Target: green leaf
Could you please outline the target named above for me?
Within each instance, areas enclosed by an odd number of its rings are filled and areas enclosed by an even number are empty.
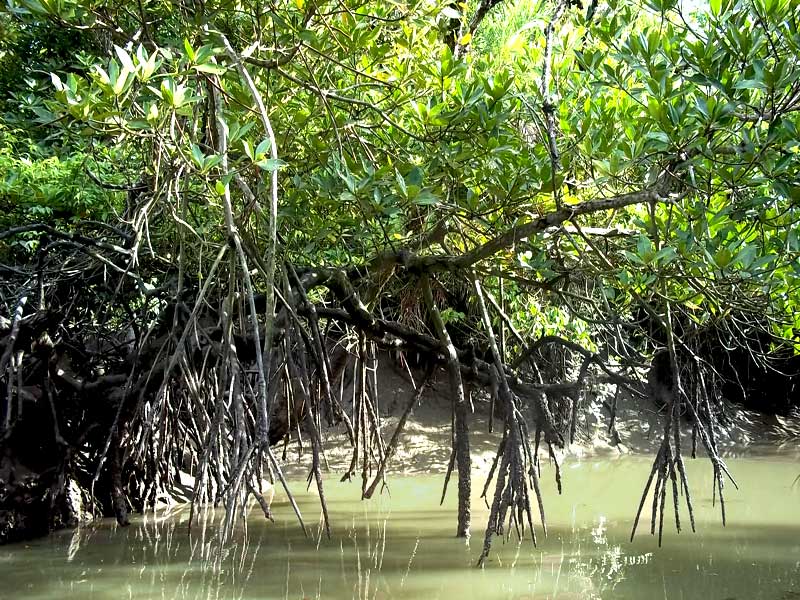
[[[202,64],[207,63],[209,59],[220,51],[220,49],[208,44],[206,44],[199,48],[196,53],[195,62]]]
[[[776,260],[777,256],[773,254],[770,254],[759,258],[754,261],[751,266],[751,270],[755,271],[756,270],[766,266]]]
[[[188,39],[184,38],[183,43],[186,54],[190,61],[194,62],[196,57],[195,53]]]
[[[276,171],[282,168],[284,168],[289,165],[284,161],[280,159],[274,159],[270,158],[259,161],[256,163],[258,167],[265,171],[272,172]]]
[[[655,260],[658,264],[662,265],[666,265],[676,259],[678,255],[675,249],[670,246],[668,246],[661,249],[655,256]]]
[[[445,324],[453,322],[460,322],[466,318],[466,314],[449,307],[442,310],[440,314],[442,320]]]
[[[653,255],[653,246],[651,241],[648,237],[644,235],[640,235],[637,242],[637,254],[644,262],[648,262],[652,259]]]
[[[159,109],[157,103],[153,102],[149,107],[147,111],[147,120],[150,122],[154,122],[158,119],[159,113]]]
[[[205,157],[203,161],[203,166],[202,171],[207,172],[219,165],[222,161],[222,156],[215,154],[210,156]]]
[[[147,130],[152,128],[151,123],[145,120],[132,120],[127,123],[127,125],[130,129],[137,130]]]
[[[406,198],[408,197],[408,192],[405,180],[399,171],[395,170],[395,177],[397,184],[397,186],[403,197]]]
[[[749,245],[745,244],[743,248],[739,251],[734,260],[736,264],[740,265],[741,268],[745,269],[749,269],[758,251],[756,245]]]
[[[120,47],[121,46],[114,45],[114,49],[116,54],[120,61],[120,64],[131,73],[136,73],[136,68],[134,65],[131,57],[126,50]]]
[[[754,89],[767,90],[766,86],[764,82],[758,80],[748,79],[746,80],[740,80],[734,84],[734,89]]]
[[[183,106],[187,99],[185,95],[186,93],[186,88],[182,85],[178,84],[173,91],[172,105],[176,108]]]
[[[266,138],[259,143],[255,150],[255,155],[256,159],[260,159],[260,157],[264,156],[271,147],[271,143],[269,138]]]
[[[250,141],[246,139],[242,139],[242,143],[243,149],[246,155],[251,161],[255,161],[255,156],[252,145]]]
[[[414,197],[413,202],[418,205],[425,206],[435,206],[440,203],[440,199],[429,190],[425,189],[420,192]]]
[[[714,262],[721,268],[726,268],[731,262],[732,258],[732,254],[730,250],[726,248],[721,248],[714,254]]]
[[[624,251],[624,254],[628,260],[636,264],[643,265],[645,264],[643,260],[636,254],[628,251]]]
[[[203,168],[204,160],[205,156],[201,148],[197,145],[193,144],[191,148],[191,155],[195,163],[199,168]]]
[[[411,185],[421,186],[423,179],[423,170],[419,167],[415,165],[408,174],[405,179],[408,184]]]
[[[119,96],[129,88],[129,86],[133,79],[132,80],[133,71],[129,70],[127,66],[122,69],[122,70],[113,86],[112,85],[112,90],[115,96]]]
[[[197,64],[192,67],[195,71],[200,72],[218,75],[224,74],[228,70],[225,66],[213,64],[214,63],[205,63],[203,64]]]

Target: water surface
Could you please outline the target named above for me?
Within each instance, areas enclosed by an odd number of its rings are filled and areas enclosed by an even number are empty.
[[[120,529],[110,520],[29,543],[0,547],[0,598],[135,599],[286,599],[325,598],[371,600],[394,598],[555,599],[579,598],[745,600],[761,598],[779,600],[800,599],[800,487],[791,485],[799,473],[797,463],[777,456],[728,460],[742,490],[727,489],[728,527],[722,527],[718,508],[712,507],[710,467],[702,458],[688,464],[699,532],[675,533],[672,511],[668,504],[663,547],[659,548],[646,522],[632,544],[628,541],[632,519],[652,461],[647,456],[565,463],[564,494],[557,496],[550,468],[543,471],[548,537],[538,530],[538,542],[496,539],[490,561],[483,570],[474,568],[481,548],[487,511],[481,499],[473,500],[473,538],[468,544],[455,538],[454,493],[440,506],[441,476],[392,476],[388,493],[367,502],[360,501],[358,483],[340,483],[331,475],[326,486],[334,529],[330,541],[320,534],[316,495],[304,493],[299,482],[295,487],[311,536],[304,538],[285,499],[277,495],[273,507],[277,523],[267,523],[256,508],[247,519],[247,536],[241,523],[232,544],[221,551],[216,540],[218,514],[206,528],[197,527],[188,535],[188,511],[181,508],[135,519],[128,529]],[[481,480],[472,485],[480,491]]]

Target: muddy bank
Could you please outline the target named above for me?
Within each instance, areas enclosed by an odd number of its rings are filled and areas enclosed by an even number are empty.
[[[614,394],[612,387],[599,386],[585,400],[585,406],[579,406],[575,442],[553,450],[560,462],[567,462],[596,457],[612,458],[633,455],[655,455],[661,442],[664,413],[652,400],[621,393],[617,396],[614,423],[611,429],[611,404]],[[443,372],[414,407],[404,426],[397,449],[387,468],[387,475],[445,473],[450,459],[452,443],[452,411],[445,374]],[[727,402],[723,419],[714,430],[723,457],[742,457],[777,452],[800,460],[800,413],[783,416],[759,414]],[[470,422],[470,442],[473,475],[484,475],[489,471],[502,436],[502,420],[495,418],[490,432],[490,401],[486,395],[473,392]],[[381,431],[385,444],[391,439],[419,377],[413,377],[396,364],[380,369]],[[352,450],[343,427],[323,428],[326,469],[331,477],[341,476],[349,467]],[[287,473],[296,477],[307,474],[310,457],[310,442],[305,435],[295,432],[285,444],[278,446],[282,466]],[[682,439],[687,452],[692,448],[692,423],[685,418],[682,422]],[[540,457],[546,461],[550,458],[544,445],[540,450]],[[706,456],[698,440],[697,447],[698,458]]]

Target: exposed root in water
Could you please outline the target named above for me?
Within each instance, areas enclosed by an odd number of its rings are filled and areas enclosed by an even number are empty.
[[[685,406],[693,421],[692,457],[696,455],[696,440],[698,433],[713,467],[713,497],[719,496],[722,524],[726,523],[725,505],[723,491],[725,475],[736,488],[736,483],[719,454],[714,432],[714,414],[709,401],[711,392],[707,387],[704,373],[707,369],[693,353],[694,363],[688,371],[696,394],[686,394],[677,357],[676,338],[670,324],[668,305],[665,326],[667,338],[667,349],[656,358],[661,364],[659,369],[667,371],[668,377],[658,376],[658,369],[651,370],[650,389],[655,401],[665,407],[662,441],[655,458],[638,507],[631,533],[631,541],[634,537],[647,497],[652,487],[650,527],[651,536],[658,532],[658,544],[662,544],[667,487],[671,485],[676,532],[681,532],[680,507],[680,495],[684,496],[692,531],[695,532],[695,519],[690,490],[682,453],[680,414],[681,407]]]
[[[324,483],[326,427],[343,427],[352,452],[343,479],[359,478],[364,499],[385,486],[387,469],[401,441],[406,421],[440,370],[446,373],[452,405],[452,448],[443,490],[453,472],[458,477],[458,536],[469,536],[471,473],[469,431],[476,426],[471,397],[483,390],[490,402],[489,424],[500,418],[503,432],[482,494],[491,510],[480,563],[488,557],[494,535],[529,534],[535,544],[534,510],[547,534],[539,455],[546,443],[560,491],[561,474],[554,450],[575,437],[577,415],[586,403],[586,390],[600,381],[630,390],[637,385],[633,374],[571,341],[546,334],[528,345],[479,274],[468,274],[474,301],[458,330],[444,320],[452,289],[463,283],[453,273],[419,272],[383,259],[375,270],[299,267],[284,259],[276,266],[275,307],[269,331],[265,323],[266,297],[255,291],[254,277],[266,278],[267,268],[243,229],[240,248],[221,243],[203,265],[202,286],[188,282],[189,264],[159,274],[166,283],[155,290],[142,284],[161,264],[124,247],[137,235],[95,230],[92,256],[57,247],[46,250],[31,272],[14,281],[13,317],[0,327],[5,398],[1,430],[6,448],[21,448],[34,432],[54,448],[66,448],[67,460],[59,465],[61,482],[73,476],[93,488],[98,507],[124,524],[131,509],[140,510],[170,495],[191,475],[193,522],[203,506],[221,504],[227,509],[221,536],[228,539],[253,498],[267,519],[274,518],[262,490],[266,481],[282,485],[302,528],[307,529],[272,447],[303,435],[309,443],[308,485],[314,484],[320,498],[324,531],[331,535]],[[683,493],[693,530],[694,517],[683,455],[679,418],[687,412],[714,469],[715,489],[725,519],[724,478],[731,476],[715,447],[715,406],[702,369],[692,370],[691,393],[685,392],[676,359],[670,359],[673,385],[653,388],[657,402],[665,407],[663,437],[635,519],[634,533],[648,495],[652,493],[651,531],[662,537],[667,490],[672,489],[676,528],[681,528],[677,499]],[[421,365],[423,375],[410,395],[388,444],[382,436],[378,368],[398,355],[410,374],[421,372],[406,363]],[[42,279],[41,295],[32,310],[28,299],[36,278]],[[498,322],[517,340],[516,353],[498,334]],[[400,305],[387,303],[383,295],[390,289],[403,300]],[[114,304],[97,300],[101,290],[113,292]],[[575,364],[574,378],[562,365]]]

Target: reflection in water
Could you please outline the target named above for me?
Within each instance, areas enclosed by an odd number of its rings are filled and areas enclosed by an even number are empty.
[[[366,600],[397,598],[553,599],[650,598],[721,600],[759,598],[781,600],[800,598],[800,490],[792,487],[797,464],[776,459],[734,460],[731,465],[744,489],[730,498],[729,527],[723,528],[712,505],[709,466],[697,460],[690,471],[697,500],[698,533],[666,534],[662,549],[646,534],[628,543],[631,520],[651,459],[626,458],[614,461],[588,461],[572,465],[561,499],[550,489],[546,495],[550,535],[534,548],[530,540],[498,542],[485,569],[474,569],[480,550],[478,537],[470,544],[454,538],[454,501],[438,506],[441,478],[428,476],[390,478],[390,494],[361,503],[358,486],[330,481],[327,488],[334,527],[332,539],[326,539],[321,522],[304,538],[287,503],[277,497],[273,507],[278,523],[267,523],[257,507],[238,524],[231,543],[221,546],[222,513],[202,510],[190,532],[187,509],[180,507],[141,517],[125,530],[108,521],[31,543],[0,548],[0,598],[141,599],[285,599],[340,598]],[[299,496],[304,513],[312,515],[320,512],[313,495]],[[481,500],[474,500],[475,532],[486,522]]]

